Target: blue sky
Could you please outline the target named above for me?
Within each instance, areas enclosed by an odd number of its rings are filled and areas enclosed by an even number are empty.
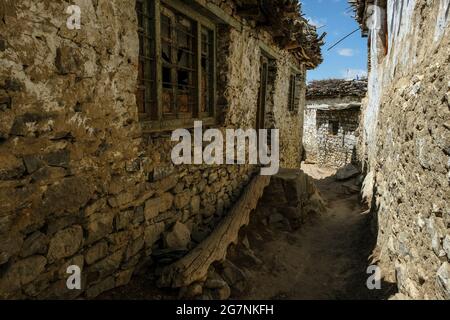
[[[327,51],[328,48],[349,33],[358,28],[358,25],[352,17],[352,11],[349,11],[349,5],[346,0],[301,0],[303,13],[308,20],[313,24],[319,27],[324,26],[318,30],[319,35],[326,31],[325,45],[322,48],[322,53],[324,57],[324,62],[317,68],[308,72],[307,77],[308,81],[332,78],[354,78],[358,75],[365,75],[367,68],[367,38],[361,38],[361,31],[358,31],[331,50]]]

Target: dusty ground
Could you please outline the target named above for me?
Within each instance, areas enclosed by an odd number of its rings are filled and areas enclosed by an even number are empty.
[[[260,266],[251,268],[237,257],[233,262],[246,272],[249,289],[243,294],[236,294],[233,298],[248,299],[378,299],[387,298],[390,294],[392,287],[386,283],[382,283],[382,290],[369,291],[366,287],[367,276],[366,272],[375,240],[370,232],[370,221],[368,213],[360,206],[354,180],[342,182],[336,182],[333,176],[336,171],[328,169],[320,169],[311,165],[304,165],[303,170],[315,179],[322,196],[327,202],[327,211],[320,216],[313,217],[296,231],[288,230],[284,231],[259,225],[255,220],[246,231],[250,246],[257,258],[261,260]],[[352,186],[354,190],[350,191],[345,185]]]

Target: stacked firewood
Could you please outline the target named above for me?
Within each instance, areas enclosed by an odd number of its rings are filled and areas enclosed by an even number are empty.
[[[307,91],[306,95],[307,99],[322,98],[333,98],[350,96],[353,97],[365,97],[367,90],[367,79],[355,80],[331,79],[327,80],[313,81],[307,86]]]
[[[364,18],[366,7],[366,5],[375,2],[372,0],[348,0],[348,2],[351,6],[353,9],[355,15],[355,19],[359,22],[362,31],[366,30],[366,26],[364,24]]]
[[[243,17],[249,20],[254,20],[258,25],[266,28],[273,36],[279,46],[292,52],[297,59],[306,65],[308,69],[316,68],[323,60],[321,53],[321,47],[324,43],[325,32],[319,37],[316,27],[309,24],[307,19],[302,14],[301,9],[301,5],[298,0],[235,0],[238,6],[238,14]]]

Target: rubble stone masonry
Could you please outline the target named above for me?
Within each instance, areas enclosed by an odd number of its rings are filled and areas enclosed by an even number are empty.
[[[139,44],[134,0],[61,1],[1,0],[0,20],[0,298],[92,298],[109,289],[127,284],[135,271],[152,261],[152,253],[160,253],[165,249],[191,249],[207,235],[237,199],[258,168],[250,166],[174,166],[170,159],[171,149],[170,132],[148,133],[141,130],[135,98]],[[297,64],[304,74],[305,70],[288,52],[277,48],[266,32],[254,29],[244,21],[241,29],[221,25],[218,47],[218,92],[221,118],[217,128],[254,128],[259,81],[260,38],[278,54],[272,92],[273,105],[267,112],[271,127],[280,128],[281,167],[299,167],[304,98],[300,100],[297,112],[287,112],[289,68]],[[80,5],[82,12],[82,30],[67,30],[65,9],[72,4]],[[66,286],[68,265],[79,265],[82,269],[82,290],[68,290]],[[233,13],[231,1],[215,1],[226,13]]]
[[[427,0],[406,1],[387,1],[387,34],[379,30],[372,30],[370,35],[371,71],[369,78],[369,95],[363,111],[361,157],[365,162],[367,173],[365,184],[366,195],[371,199],[378,219],[378,255],[385,279],[397,282],[400,298],[429,299],[450,299],[450,91],[450,59],[449,0]]]
[[[303,144],[305,151],[305,161],[311,163],[316,163],[322,166],[335,168],[339,168],[356,161],[357,132],[360,116],[360,102],[355,106],[349,108],[349,103],[343,103],[346,107],[339,109],[335,109],[328,107],[320,108],[324,101],[308,101],[305,110],[304,137]],[[336,98],[334,99],[328,99],[327,103],[336,104],[340,104],[347,99]]]

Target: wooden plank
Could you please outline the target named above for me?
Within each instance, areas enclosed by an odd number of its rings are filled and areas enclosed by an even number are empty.
[[[259,45],[263,52],[270,58],[274,60],[278,60],[280,56],[278,52],[272,47],[268,45],[264,42],[260,40],[259,41]]]
[[[170,287],[177,288],[187,286],[206,277],[210,265],[217,261],[223,261],[226,257],[228,246],[233,243],[237,244],[239,231],[243,225],[248,225],[250,217],[250,213],[255,209],[259,200],[263,194],[264,188],[270,184],[270,176],[263,176],[257,175],[246,188],[243,194],[225,218],[221,222],[211,235],[202,242],[187,255],[178,261],[163,269],[158,284],[161,287]]]
[[[203,126],[216,126],[216,119],[209,117],[210,118],[192,119],[194,118],[176,119],[163,119],[159,121],[153,121],[149,120],[141,119],[140,123],[142,132],[147,133],[170,131],[180,128],[191,129],[189,128],[194,128],[194,121],[202,121]]]
[[[198,21],[205,26],[211,29],[214,28],[214,23],[209,19],[208,18],[192,8],[193,7],[188,4],[186,4],[181,1],[171,0],[159,0],[163,2],[162,3],[166,4],[174,9],[179,12],[193,19],[194,20]]]
[[[237,19],[231,16],[218,6],[210,2],[203,0],[185,0],[187,3],[195,5],[199,9],[201,13],[206,15],[217,23],[223,23],[229,25],[235,29],[242,30],[242,26],[241,22]]]

